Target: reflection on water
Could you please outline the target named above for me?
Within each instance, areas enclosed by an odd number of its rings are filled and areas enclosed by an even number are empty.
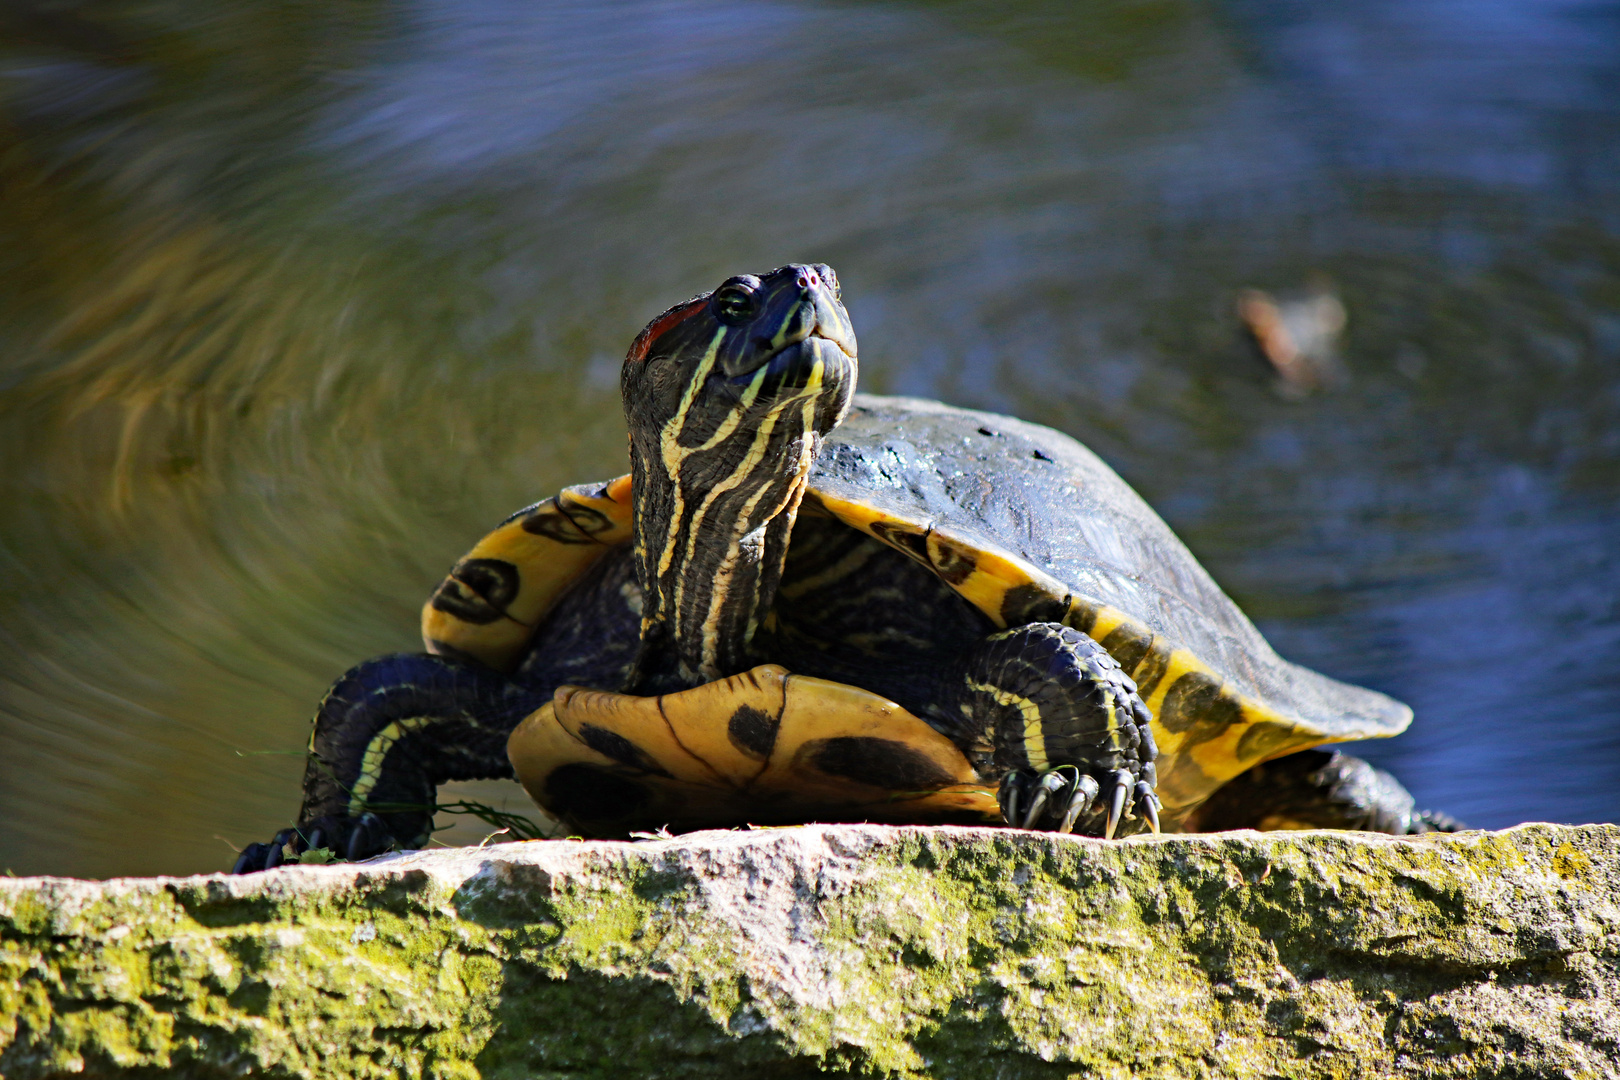
[[[1368,748],[1430,803],[1481,825],[1620,817],[1620,529],[1620,190],[1620,27],[1610,6],[1387,0],[1335,8],[1280,0],[986,3],[533,5],[513,0],[270,8],[259,5],[11,5],[0,19],[0,499],[0,867],[95,875],[216,869],[294,814],[308,718],[326,683],[360,657],[414,646],[416,605],[482,529],[536,496],[623,468],[616,361],[647,316],[733,272],[811,258],[837,265],[861,336],[865,386],[1012,412],[1077,434],[1115,464],[1169,519],[1288,656],[1412,701],[1419,719],[1409,736]],[[1294,403],[1278,396],[1232,312],[1244,287],[1299,292],[1325,279],[1346,304],[1345,385]]]

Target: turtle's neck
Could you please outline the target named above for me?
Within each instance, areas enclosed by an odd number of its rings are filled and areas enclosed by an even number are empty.
[[[633,539],[638,580],[643,592],[642,649],[632,689],[644,694],[680,690],[739,673],[750,666],[754,636],[776,597],[797,512],[821,438],[836,427],[849,406],[858,372],[853,331],[837,295],[836,275],[823,264],[792,264],[763,275],[732,278],[713,293],[673,308],[650,324],[632,347],[621,374],[633,477]]]
[[[794,523],[820,439],[813,425],[814,399],[799,407],[766,415],[731,469],[699,467],[692,453],[675,439],[631,439],[635,510],[634,544],[644,605],[639,693],[658,693],[687,688],[740,672],[751,666],[752,644],[762,618],[774,602]]]

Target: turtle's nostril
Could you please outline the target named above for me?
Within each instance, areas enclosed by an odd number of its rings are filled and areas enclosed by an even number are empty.
[[[800,272],[797,278],[797,284],[802,288],[807,288],[814,285],[819,284],[818,276],[814,271]]]

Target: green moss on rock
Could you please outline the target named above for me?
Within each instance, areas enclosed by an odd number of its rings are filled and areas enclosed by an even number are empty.
[[[703,834],[637,844],[537,842],[408,854],[357,866],[298,866],[246,878],[0,881],[0,1077],[99,1075],[382,1077],[710,1076],[740,1069],[749,1075],[1303,1077],[1616,1076],[1620,1050],[1620,828],[1541,826],[1409,840],[1347,833],[1225,834],[1104,842],[1002,830],[847,826]]]

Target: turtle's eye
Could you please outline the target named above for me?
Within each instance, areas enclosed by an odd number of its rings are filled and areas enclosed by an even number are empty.
[[[726,325],[736,326],[748,322],[757,314],[758,302],[752,291],[738,285],[727,285],[716,291],[713,300],[713,309],[717,318]]]
[[[834,300],[841,300],[841,287],[835,272],[829,267],[824,268],[823,281],[830,289]]]

